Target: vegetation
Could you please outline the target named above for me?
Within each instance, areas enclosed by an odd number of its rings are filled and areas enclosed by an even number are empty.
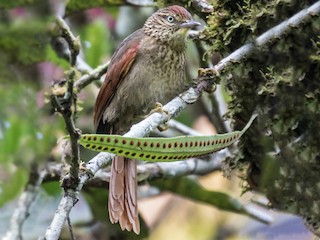
[[[157,213],[155,207],[166,201],[160,197],[151,209],[144,210],[144,201],[142,197],[141,208],[143,223],[141,236],[137,237],[130,233],[120,231],[119,226],[110,224],[107,218],[107,168],[97,173],[94,178],[88,174],[79,160],[74,166],[74,146],[70,147],[62,138],[69,133],[66,129],[66,117],[75,122],[76,129],[86,133],[93,133],[92,115],[94,102],[106,65],[118,43],[127,35],[141,25],[154,9],[154,2],[137,1],[138,6],[118,7],[133,4],[126,1],[69,1],[66,5],[57,1],[22,1],[0,1],[0,207],[2,215],[0,219],[0,236],[12,236],[17,239],[20,234],[26,239],[33,239],[43,235],[50,224],[62,196],[74,194],[72,200],[76,202],[82,179],[86,183],[80,193],[80,201],[72,211],[71,224],[61,233],[61,239],[70,239],[69,229],[73,226],[75,236],[91,239],[131,239],[143,237],[158,239],[167,239],[170,233],[178,239],[205,239],[238,234],[240,227],[228,226],[228,215],[199,209],[199,205],[188,206],[189,202],[180,205],[181,198],[171,198]],[[183,166],[148,163],[141,166],[141,190],[148,189],[140,195],[148,197],[168,191],[180,196],[228,211],[244,214],[268,223],[268,216],[263,213],[261,218],[250,214],[250,210],[240,198],[241,192],[246,196],[257,192],[266,196],[271,207],[303,217],[307,225],[314,234],[319,235],[320,213],[319,191],[320,131],[320,21],[319,11],[308,13],[310,17],[297,26],[289,26],[282,35],[254,48],[252,52],[207,77],[208,82],[220,83],[221,88],[213,94],[203,93],[201,100],[186,108],[177,120],[199,131],[204,127],[203,134],[224,133],[230,125],[223,122],[229,120],[233,130],[242,129],[255,111],[260,115],[250,128],[241,138],[237,146],[219,154],[188,162]],[[188,61],[188,75],[190,79],[195,78],[199,66],[208,68],[246,44],[255,43],[255,39],[300,11],[318,2],[314,0],[256,0],[164,1],[156,2],[160,7],[175,3],[186,7],[207,25],[190,45]],[[233,179],[219,188],[211,188],[219,178],[216,170],[222,170],[227,177],[236,176],[241,178],[242,187]],[[86,162],[93,158],[95,153],[81,148],[80,160]],[[69,39],[68,31],[57,20],[57,16],[65,16],[65,21],[71,33],[80,38]],[[108,163],[106,155],[98,168],[107,167]],[[69,172],[81,176],[68,182]],[[81,51],[79,55],[69,53],[78,47]],[[18,226],[17,233],[13,234],[13,225]],[[33,198],[27,201],[22,192]],[[79,82],[86,78],[85,85]],[[39,222],[36,228],[32,222]],[[153,131],[153,135],[163,135]],[[174,235],[171,226],[175,226]],[[180,129],[180,134],[187,134]],[[193,82],[190,86],[199,85]]]

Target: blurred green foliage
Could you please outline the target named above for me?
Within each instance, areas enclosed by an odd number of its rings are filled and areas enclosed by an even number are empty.
[[[87,62],[90,66],[95,67],[99,66],[103,61],[107,53],[111,53],[113,48],[111,39],[110,33],[108,28],[106,28],[105,23],[100,19],[98,19],[84,26],[82,30],[81,35],[82,43],[85,56]]]
[[[17,0],[13,1],[7,0],[0,0],[0,8],[7,8],[11,9],[9,8],[20,7],[25,6],[32,5],[36,4],[42,0]]]
[[[89,1],[77,0],[69,0],[66,7],[66,15],[70,15],[76,12],[82,11],[87,9],[99,7],[106,7],[107,5],[111,6],[120,5],[126,2],[122,0],[106,0],[108,1],[102,0],[93,0]]]
[[[246,215],[250,215],[246,210],[244,206],[237,199],[232,197],[226,193],[214,191],[209,191],[204,188],[194,179],[187,177],[174,177],[176,178],[161,179],[152,181],[151,184],[157,187],[163,191],[169,191],[194,200],[214,206],[219,209],[231,212],[244,214]]]
[[[0,84],[0,94],[1,98],[0,105],[0,157],[1,171],[5,171],[5,177],[0,183],[0,188],[2,189],[1,196],[0,206],[14,197],[20,192],[28,179],[31,164],[36,162],[40,164],[46,162],[50,156],[50,152],[56,143],[57,137],[57,130],[62,129],[62,120],[50,118],[49,116],[45,117],[44,112],[39,109],[36,104],[36,91],[29,83],[22,84]]]
[[[45,45],[49,42],[48,27],[48,22],[36,21],[31,21],[25,22],[19,21],[15,21],[10,24],[0,24],[0,48],[2,49],[2,53],[6,58],[8,64],[12,63],[17,64],[29,65],[35,63],[43,61],[45,58]]]

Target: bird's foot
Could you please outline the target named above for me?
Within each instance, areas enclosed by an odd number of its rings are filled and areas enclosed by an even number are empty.
[[[82,172],[87,172],[88,170],[86,167],[86,163],[82,161],[81,161],[79,165],[79,170]]]
[[[168,123],[170,119],[170,115],[168,111],[163,109],[163,105],[161,103],[157,102],[156,102],[154,110],[153,108],[148,115],[148,116],[156,112],[161,113],[165,113],[167,115],[168,119],[165,123],[159,125],[158,128],[159,131],[164,131],[168,129],[169,128],[169,124]]]

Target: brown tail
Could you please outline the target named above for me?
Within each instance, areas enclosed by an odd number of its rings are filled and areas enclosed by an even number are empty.
[[[137,197],[137,161],[118,156],[112,160],[111,174],[109,188],[109,198],[108,205],[110,221],[113,223],[119,222],[122,230],[126,229],[129,231],[133,230],[136,234],[140,234],[140,226],[138,214]]]

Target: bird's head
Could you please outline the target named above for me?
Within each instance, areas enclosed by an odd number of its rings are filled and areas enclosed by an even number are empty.
[[[193,28],[202,24],[192,19],[191,15],[186,9],[182,7],[177,5],[173,5],[166,8],[161,9],[156,12],[148,18],[144,26],[144,30],[145,34],[155,38],[160,41],[168,44],[174,47],[179,45],[184,46],[186,45],[186,39],[188,31]]]

